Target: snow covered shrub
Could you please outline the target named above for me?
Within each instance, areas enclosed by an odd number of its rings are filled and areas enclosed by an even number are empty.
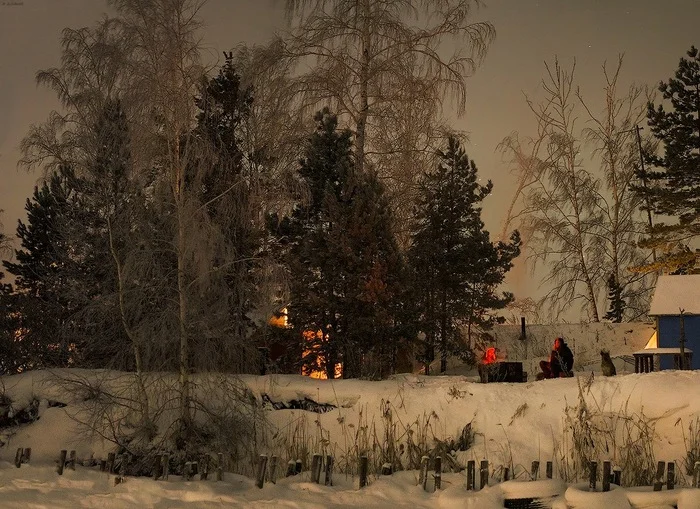
[[[579,376],[579,391],[578,404],[574,406],[567,405],[565,411],[563,436],[560,443],[555,443],[555,452],[561,477],[568,482],[574,482],[588,478],[592,460],[599,464],[598,477],[602,472],[602,462],[609,461],[622,470],[621,482],[625,486],[634,486],[649,485],[653,483],[656,465],[653,445],[656,438],[655,421],[642,413],[629,412],[627,401],[620,409],[606,409],[596,399],[591,391],[591,387],[593,380],[592,376],[583,381]]]

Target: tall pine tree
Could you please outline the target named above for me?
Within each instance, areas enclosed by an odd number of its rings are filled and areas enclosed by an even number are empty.
[[[484,186],[479,183],[476,164],[467,157],[457,138],[448,137],[447,150],[438,154],[439,162],[435,172],[423,174],[409,256],[413,276],[414,298],[420,308],[418,325],[426,338],[426,371],[436,348],[441,354],[441,372],[446,371],[447,355],[452,354],[460,355],[466,360],[471,360],[472,337],[479,331],[488,329],[499,320],[494,312],[506,306],[514,297],[508,293],[498,294],[497,290],[520,250],[520,237],[516,230],[508,243],[492,243],[481,219],[481,202],[491,193],[491,182]],[[467,336],[465,343],[462,333],[464,329]]]
[[[382,186],[377,177],[369,173],[355,174],[350,131],[337,131],[337,118],[326,109],[314,116],[317,125],[299,169],[299,176],[309,191],[309,198],[295,207],[291,215],[282,220],[276,230],[276,237],[285,246],[290,274],[290,303],[288,311],[292,329],[307,366],[323,370],[329,378],[335,377],[335,365],[342,361],[344,377],[381,376],[392,370],[397,348],[397,332],[400,326],[397,302],[401,293],[401,259],[390,227],[391,221],[389,205]],[[370,358],[377,359],[370,372],[366,370]]]
[[[653,135],[661,142],[664,151],[662,156],[646,155],[646,162],[657,169],[639,172],[639,176],[646,181],[644,185],[635,186],[635,190],[643,195],[655,213],[676,218],[677,222],[673,224],[658,223],[654,226],[648,239],[642,245],[653,248],[660,255],[656,263],[647,268],[654,270],[662,269],[674,273],[700,271],[700,251],[693,248],[700,234],[700,137],[700,52],[694,46],[687,53],[687,58],[681,58],[674,76],[658,86],[664,100],[671,102],[672,110],[667,111],[663,104],[649,103],[647,118]]]
[[[27,222],[18,221],[17,236],[21,241],[21,249],[15,251],[16,262],[3,261],[4,268],[15,277],[15,292],[19,294],[17,305],[22,317],[24,331],[23,338],[27,345],[36,345],[31,350],[33,358],[31,362],[35,367],[68,365],[74,361],[72,354],[72,331],[75,327],[73,317],[78,307],[69,290],[72,282],[67,275],[73,273],[73,262],[69,255],[71,248],[62,233],[75,198],[73,170],[64,166],[55,173],[40,187],[35,187],[33,197],[26,202]]]

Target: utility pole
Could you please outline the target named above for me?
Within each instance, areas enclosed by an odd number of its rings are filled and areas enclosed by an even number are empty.
[[[642,127],[635,125],[634,131],[635,129],[637,143],[639,152],[640,165],[642,182],[645,193],[645,203],[647,212],[650,234],[653,227],[652,216],[649,201],[645,171],[644,158],[641,138],[641,134]],[[652,259],[655,264],[656,261],[656,255],[655,248],[652,248]]]

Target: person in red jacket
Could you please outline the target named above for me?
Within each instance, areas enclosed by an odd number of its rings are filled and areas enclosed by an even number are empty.
[[[549,361],[540,361],[540,368],[542,372],[538,375],[538,379],[566,377],[573,376],[573,354],[572,352],[562,337],[557,337],[554,343],[554,347],[550,355]]]

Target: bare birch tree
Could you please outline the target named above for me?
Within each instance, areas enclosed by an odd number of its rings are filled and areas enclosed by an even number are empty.
[[[327,104],[354,133],[356,170],[362,172],[365,164],[372,164],[396,196],[415,190],[415,179],[425,167],[426,154],[434,154],[447,129],[443,117],[443,108],[450,104],[458,115],[464,111],[466,103],[466,77],[472,74],[494,36],[494,27],[487,22],[474,21],[474,12],[480,2],[473,0],[285,0],[292,29],[285,41],[286,52],[300,64],[298,88],[310,110]],[[453,41],[456,49],[448,54],[443,43]]]
[[[551,304],[552,317],[557,317],[574,302],[580,302],[590,321],[600,321],[607,279],[612,274],[622,286],[628,306],[627,319],[633,319],[645,314],[648,296],[645,290],[650,285],[626,269],[644,256],[635,244],[645,227],[640,223],[639,204],[629,189],[638,157],[632,128],[644,117],[645,89],[634,85],[621,95],[618,83],[622,66],[621,57],[613,71],[603,66],[604,87],[603,108],[599,114],[586,102],[575,84],[575,63],[566,71],[556,59],[553,65],[545,64],[547,74],[543,82],[544,99],[538,103],[527,100],[536,122],[536,135],[525,139],[514,133],[499,146],[511,160],[517,181],[516,189],[508,208],[503,228],[505,232],[515,222],[523,229],[525,242],[531,254],[533,274],[541,264],[548,270],[541,283],[547,292],[541,302]],[[588,127],[579,127],[579,111],[586,115]],[[585,157],[586,148],[593,157]]]

